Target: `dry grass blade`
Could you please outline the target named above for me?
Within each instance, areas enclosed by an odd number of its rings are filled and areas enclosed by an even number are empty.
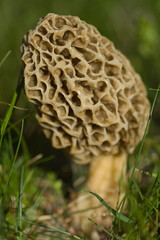
[[[65,235],[69,237],[72,237],[73,239],[84,240],[84,238],[82,238],[67,232],[54,227],[49,227],[43,224],[34,222],[32,221],[30,221],[22,219],[22,221],[29,223],[33,225],[36,225],[52,231],[55,232],[57,232]]]
[[[28,109],[16,106],[14,106],[14,109],[23,110],[24,111],[28,111]],[[7,102],[0,101],[0,104],[4,104],[5,105],[11,106],[11,104],[9,103],[5,103]]]
[[[1,61],[0,64],[0,66],[1,68],[3,64],[11,53],[11,51],[10,49]]]
[[[89,217],[89,220],[93,223],[99,228],[109,235],[111,237],[113,238],[111,239],[121,240],[125,240],[125,239],[119,236],[118,237],[112,234],[105,229],[100,225],[95,222],[91,219]]]

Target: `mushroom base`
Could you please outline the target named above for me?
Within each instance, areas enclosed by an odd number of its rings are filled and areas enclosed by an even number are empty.
[[[126,171],[126,164],[127,156],[125,153],[121,153],[117,155],[102,155],[96,158],[90,165],[88,180],[85,189],[86,189],[97,194],[103,198],[106,203],[111,207],[115,209],[118,203],[120,203],[125,193]],[[92,219],[92,220],[101,225],[107,229],[111,226],[113,217],[111,213],[100,203],[96,197],[89,193],[80,193],[77,199],[70,203],[68,207],[68,211],[70,212],[70,225],[74,229],[76,233],[82,233],[86,235],[92,236],[95,232],[96,225],[93,224],[88,218]]]

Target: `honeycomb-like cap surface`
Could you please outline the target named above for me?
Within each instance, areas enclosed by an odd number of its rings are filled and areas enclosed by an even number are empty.
[[[37,105],[38,111],[36,117],[43,129],[46,136],[51,139],[53,147],[58,148],[67,148],[70,154],[82,163],[90,161],[91,157],[99,155],[100,153],[115,154],[124,151],[131,153],[142,138],[146,125],[149,114],[150,106],[146,96],[146,90],[139,76],[134,70],[125,56],[116,49],[111,41],[101,35],[94,26],[88,24],[77,17],[69,16],[61,16],[50,13],[45,18],[41,19],[33,30],[31,30],[25,35],[22,46],[22,60],[24,63],[24,82],[26,95],[29,100]]]

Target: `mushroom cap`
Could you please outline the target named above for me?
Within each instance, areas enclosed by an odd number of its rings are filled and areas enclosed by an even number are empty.
[[[131,154],[143,136],[149,115],[150,105],[146,95],[146,89],[140,77],[134,70],[127,58],[115,48],[112,42],[100,34],[94,26],[88,24],[77,17],[71,16],[61,16],[56,14],[50,13],[40,20],[34,29],[29,31],[24,37],[21,49],[22,51],[22,60],[24,63],[24,80],[25,92],[28,100],[37,105],[37,112],[36,117],[43,129],[46,136],[51,139],[53,147],[58,148],[67,148],[70,154],[81,163],[89,162],[94,157],[102,153],[109,154],[116,154],[123,151]]]

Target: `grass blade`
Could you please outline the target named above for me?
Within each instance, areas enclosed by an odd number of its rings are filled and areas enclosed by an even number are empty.
[[[142,170],[136,168],[135,171],[138,172],[139,172],[146,175],[156,178],[157,176],[157,174],[156,173],[152,173]]]
[[[9,184],[10,179],[14,168],[15,162],[16,161],[20,146],[22,138],[24,125],[24,120],[22,120],[22,123],[21,130],[18,143],[15,155],[14,156],[14,157],[10,171],[8,177],[7,181],[4,188],[3,193],[0,199],[0,204],[1,204],[5,196],[7,188]]]
[[[137,157],[136,157],[133,169],[131,175],[127,188],[124,198],[123,198],[121,207],[120,212],[121,212],[123,208],[126,201],[127,195],[128,197],[129,190],[131,186],[133,180],[134,174],[136,170],[137,165],[139,161],[142,150],[144,143],[144,141],[148,132],[152,116],[156,102],[156,100],[157,100],[160,88],[160,83],[159,85],[156,92],[152,106],[150,112],[150,114],[147,124],[142,140],[139,150]]]
[[[9,50],[1,61],[0,64],[0,66],[1,68],[3,64],[6,60],[10,54],[11,52],[11,50]]]
[[[100,225],[95,222],[91,219],[89,217],[89,220],[93,223],[99,228],[109,235],[111,237],[114,239],[121,240],[126,240],[123,238],[118,236],[118,237],[112,234],[105,229]]]
[[[109,206],[98,194],[88,191],[84,191],[84,192],[88,192],[95,196],[103,205],[105,207],[116,217],[120,220],[126,223],[129,223],[133,221],[131,220],[125,216]]]
[[[22,222],[21,218],[22,220],[22,199],[23,185],[24,169],[24,167],[22,167],[21,172],[20,183],[19,187],[18,202],[18,209],[16,221],[16,231],[19,232],[19,239],[21,239],[22,235],[21,237]]]
[[[160,197],[160,189],[158,189],[157,194],[157,201],[156,208],[157,206],[156,217],[156,229],[158,233],[159,223],[159,213],[160,199],[159,201]]]
[[[133,177],[133,182],[138,193],[141,199],[144,200],[144,197],[135,179]]]
[[[16,103],[17,97],[17,92],[15,92],[12,99],[11,104],[7,112],[2,124],[0,134],[1,134],[0,139],[0,149],[2,144],[2,143],[5,132],[7,126],[13,111],[15,103]]]
[[[75,239],[82,240],[84,240],[84,238],[79,237],[70,233],[59,229],[54,227],[49,227],[43,224],[37,223],[35,222],[22,219],[22,221],[29,223],[33,225],[41,226],[42,227],[46,229],[51,230],[51,231],[60,233],[65,235],[69,237],[71,237]]]

